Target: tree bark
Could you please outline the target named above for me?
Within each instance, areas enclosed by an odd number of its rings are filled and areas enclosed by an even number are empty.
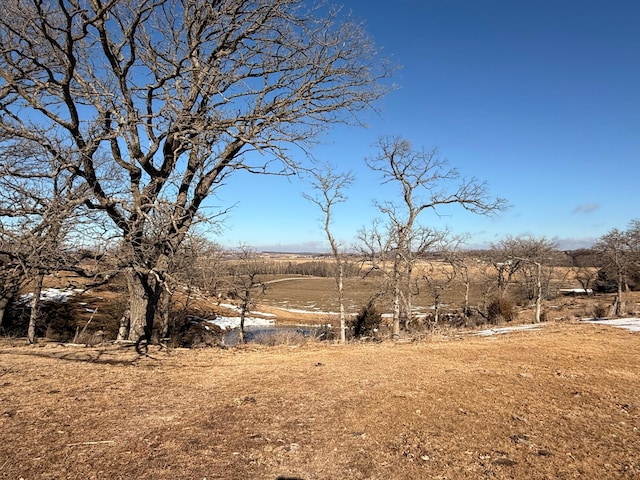
[[[0,297],[0,328],[2,328],[4,324],[4,319],[6,310],[9,303],[13,297],[14,296],[13,292],[4,291]]]
[[[540,262],[534,262],[536,266],[537,270],[537,288],[536,307],[536,311],[535,322],[540,324],[541,316],[542,291],[541,276],[541,269],[542,267]]]
[[[31,300],[31,308],[28,329],[27,335],[27,339],[30,344],[34,344],[36,341],[36,324],[38,317],[38,310],[40,298],[42,290],[44,274],[37,273],[34,279],[33,296]]]
[[[169,335],[170,312],[171,298],[172,296],[169,290],[165,288],[162,291],[160,295],[160,309],[159,311],[161,320],[161,324],[159,334],[159,338],[165,338]]]
[[[617,295],[615,303],[615,309],[614,313],[616,317],[622,316],[623,311],[622,304],[623,292],[624,276],[622,272],[622,267],[618,267],[618,276]]]
[[[344,267],[342,262],[337,255],[336,260],[338,263],[338,271],[337,284],[339,304],[340,337],[340,342],[345,344],[346,340],[346,319],[344,303],[344,286],[343,282],[344,272]]]
[[[246,315],[249,310],[251,302],[251,289],[247,288],[244,292],[244,296],[242,300],[240,311],[240,320],[238,336],[238,340],[240,344],[245,344],[245,330],[244,332]],[[253,284],[253,279],[250,283]]]
[[[130,324],[130,309],[128,308],[124,311],[119,323],[119,328],[117,336],[117,341],[123,341],[128,339],[129,328]]]
[[[398,339],[400,335],[400,299],[401,291],[398,267],[397,265],[394,265],[393,287],[394,291],[393,302],[393,320],[392,335],[394,339]]]
[[[129,272],[127,275],[127,281],[129,293],[129,297],[130,319],[127,340],[138,342],[142,339],[151,340],[152,331],[158,306],[161,286],[157,284],[156,279],[152,275],[139,272]]]
[[[244,327],[246,312],[244,308],[241,309],[240,317],[240,321],[238,333],[238,342],[241,344],[245,344]]]
[[[412,295],[411,282],[412,268],[411,264],[413,260],[409,258],[412,252],[407,252],[407,259],[406,272],[405,285],[403,289],[404,291],[404,295],[402,295],[403,305],[404,328],[407,332],[410,328],[410,326],[412,319]]]
[[[465,280],[464,306],[464,315],[467,319],[471,314],[469,302],[470,285],[470,281],[468,277],[466,277]],[[465,320],[465,326],[466,324],[466,318]]]

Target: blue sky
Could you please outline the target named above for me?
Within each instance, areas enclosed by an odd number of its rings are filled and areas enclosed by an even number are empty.
[[[535,235],[557,240],[563,249],[584,246],[614,227],[624,228],[631,219],[640,218],[640,28],[640,2],[630,1],[497,1],[399,0],[390,3],[361,0],[343,0],[344,7],[365,22],[377,45],[402,68],[393,76],[398,88],[379,103],[379,114],[366,114],[367,129],[335,127],[314,155],[353,173],[357,180],[347,193],[349,200],[335,209],[333,232],[346,246],[353,243],[357,230],[370,224],[378,214],[372,204],[374,198],[387,199],[377,176],[366,168],[363,159],[376,153],[372,145],[381,135],[400,135],[411,141],[416,149],[436,147],[464,176],[475,176],[488,183],[492,194],[506,198],[512,207],[497,216],[489,218],[466,213],[458,207],[440,210],[441,216],[423,215],[422,224],[470,235],[470,246],[486,245],[508,235]],[[220,191],[217,205],[235,205],[216,240],[230,248],[245,243],[259,249],[286,250],[314,250],[326,248],[318,208],[301,197],[307,187],[294,179],[238,176]]]

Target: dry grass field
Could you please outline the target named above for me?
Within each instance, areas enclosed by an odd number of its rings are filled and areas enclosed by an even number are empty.
[[[269,287],[260,299],[261,307],[273,307],[279,309],[292,309],[313,312],[338,312],[338,303],[334,279],[330,277],[292,276],[265,276]],[[451,266],[436,262],[429,265],[432,270],[423,262],[417,262],[413,276],[415,287],[412,303],[417,312],[423,314],[429,312],[434,300],[431,286],[421,277],[426,274],[434,282],[443,285],[446,280],[444,272],[451,274]],[[358,277],[349,277],[345,279],[345,304],[348,312],[357,313],[380,288],[380,279],[373,276],[365,279]],[[487,288],[495,282],[497,274],[487,264],[481,267],[473,266],[468,273],[472,279],[470,287],[470,303],[476,306],[497,294]],[[575,269],[567,267],[555,267],[544,272],[549,285],[548,290],[553,293],[562,288],[580,288]],[[464,285],[459,275],[442,290],[440,300],[445,311],[460,310],[464,304]],[[577,303],[574,299],[560,298],[551,302],[546,301],[544,306],[552,306],[552,311],[560,304]],[[391,311],[391,300],[388,296],[380,299],[378,303],[382,310]],[[291,318],[285,312],[279,311],[279,319],[289,322]],[[519,286],[514,284],[509,291],[516,292]],[[590,312],[580,312],[579,316],[589,316]],[[315,317],[320,320],[324,320],[320,313]],[[607,296],[604,301],[612,301]],[[580,302],[583,306],[590,302]],[[559,316],[554,313],[554,318]]]
[[[250,346],[229,349],[159,350],[154,346],[145,357],[137,355],[133,348],[123,346],[73,347],[44,342],[32,347],[6,340],[0,345],[0,479],[305,479],[640,479],[640,334],[605,326],[566,322],[549,324],[539,329],[489,337],[466,334],[433,337],[423,342],[333,345],[313,343],[295,347]]]

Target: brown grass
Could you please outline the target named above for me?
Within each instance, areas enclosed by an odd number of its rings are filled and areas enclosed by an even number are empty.
[[[275,479],[280,477],[305,479],[579,479],[640,478],[640,335],[605,326],[565,323],[551,324],[537,330],[485,338],[472,336],[440,337],[417,343],[248,347],[226,350],[150,350],[149,356],[138,356],[132,348],[115,346],[85,348],[46,344],[30,347],[5,342],[0,345],[0,479],[52,479]]]

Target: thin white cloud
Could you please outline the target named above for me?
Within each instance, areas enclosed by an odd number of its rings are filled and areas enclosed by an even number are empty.
[[[595,203],[587,203],[589,204],[582,205],[578,205],[573,211],[573,213],[583,213],[587,214],[592,213],[599,209],[599,204]]]

